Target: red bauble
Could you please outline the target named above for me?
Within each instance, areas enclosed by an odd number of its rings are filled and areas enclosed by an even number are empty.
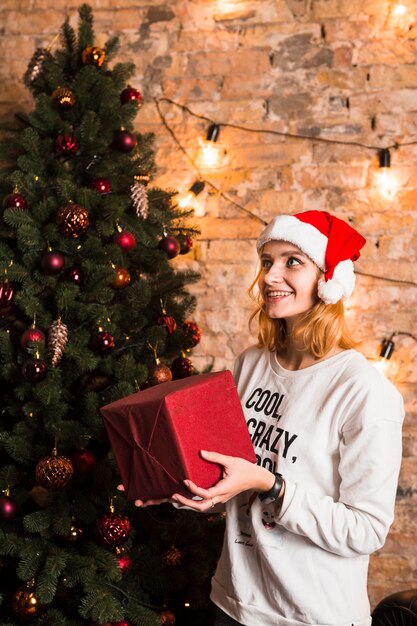
[[[6,196],[3,201],[3,206],[6,210],[6,208],[17,208],[22,210],[27,209],[27,201],[25,197],[18,193],[13,193]]]
[[[126,152],[126,153],[130,152],[135,148],[137,144],[137,140],[135,136],[130,132],[126,130],[119,130],[114,133],[114,141],[113,143],[116,148],[122,152]]]
[[[174,380],[176,380],[188,377],[192,375],[194,371],[193,363],[188,358],[184,357],[177,357],[171,364],[172,375]]]
[[[10,497],[6,495],[2,495],[0,498],[0,520],[5,521],[10,521],[15,517],[17,508],[15,503]]]
[[[134,249],[136,245],[136,238],[131,232],[127,231],[122,231],[115,234],[114,238],[114,242],[120,246],[123,251],[130,251]]]
[[[119,555],[118,554],[117,559],[122,575],[124,575],[128,574],[131,569],[132,564],[132,560],[131,557],[127,554],[123,553]]]
[[[79,148],[79,143],[75,135],[67,132],[62,134],[58,135],[55,142],[56,148],[62,155],[69,156],[74,156],[78,152]]]
[[[140,92],[134,88],[129,85],[120,93],[120,99],[122,104],[126,104],[130,102],[136,103],[139,107],[142,101],[142,96]]]
[[[193,245],[193,241],[191,237],[183,235],[179,235],[177,238],[179,242],[180,246],[180,254],[182,255],[186,254],[192,249]]]
[[[90,346],[96,353],[104,355],[110,353],[115,347],[115,341],[113,336],[109,332],[105,331],[100,331],[97,335],[91,338],[90,342]]]
[[[54,275],[59,273],[63,269],[65,261],[63,255],[58,252],[48,251],[42,254],[40,261],[40,267],[44,274],[50,275]]]
[[[170,335],[174,333],[177,327],[177,325],[175,319],[171,316],[165,315],[161,315],[157,320],[157,324],[160,326],[164,326],[166,329],[168,334]]]
[[[97,541],[102,545],[109,547],[116,547],[121,545],[126,542],[131,531],[131,523],[128,517],[115,512],[111,512],[103,515],[97,520],[95,530]]]
[[[3,282],[0,282],[0,307],[6,307],[10,305],[12,301],[14,293],[13,287],[11,283],[7,281]]]
[[[46,377],[47,373],[47,364],[43,360],[36,358],[32,358],[24,362],[22,366],[22,372],[24,376],[29,382],[36,383],[40,382]]]
[[[27,349],[29,342],[35,342],[42,345],[45,345],[45,336],[43,332],[39,329],[32,325],[32,326],[23,333],[20,340],[20,344],[23,349]]]
[[[167,236],[160,240],[159,244],[159,248],[165,252],[170,259],[175,257],[179,254],[180,250],[180,244],[176,238],[171,236]]]
[[[78,285],[81,285],[83,281],[84,275],[84,273],[82,269],[76,266],[73,266],[64,271],[64,279],[70,282],[72,282]]]
[[[200,342],[201,338],[201,331],[197,324],[193,322],[189,321],[185,321],[182,327],[183,332],[185,336],[187,343],[187,347],[190,348],[194,347]]]
[[[96,178],[98,179],[94,179],[91,183],[91,187],[97,191],[98,192],[102,194],[108,193],[112,191],[112,188],[110,183],[107,179],[101,178]]]
[[[96,463],[96,458],[94,454],[90,450],[86,449],[82,449],[77,451],[72,455],[71,455],[70,459],[75,471],[79,474],[86,474],[93,468]]]

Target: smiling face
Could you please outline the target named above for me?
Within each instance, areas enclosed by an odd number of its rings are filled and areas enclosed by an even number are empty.
[[[317,287],[319,274],[317,266],[295,245],[281,240],[275,240],[265,243],[261,255],[261,271],[259,279],[259,289],[265,304],[265,312],[270,319],[280,319],[291,320],[311,309],[318,302]]]

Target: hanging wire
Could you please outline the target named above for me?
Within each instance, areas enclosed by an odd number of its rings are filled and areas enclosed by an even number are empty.
[[[203,182],[203,176],[200,169],[179,140],[167,120],[161,108],[160,103],[165,102],[177,107],[194,117],[203,120],[212,125],[229,127],[249,132],[256,133],[273,134],[298,139],[309,139],[316,142],[317,141],[342,145],[352,145],[375,151],[380,154],[382,150],[386,150],[414,144],[417,144],[417,142],[412,142],[400,144],[396,143],[383,148],[358,142],[334,140],[321,137],[314,137],[307,135],[300,135],[278,131],[263,129],[254,129],[235,124],[225,123],[217,123],[207,116],[193,112],[188,106],[176,102],[168,98],[165,97],[161,98],[153,98],[162,123],[171,136],[173,140],[180,150],[185,156],[197,173],[199,180]],[[212,183],[204,178],[204,182],[211,188],[221,197],[252,218],[257,220],[266,226],[269,223],[231,198]],[[403,284],[413,286],[417,286],[417,282],[393,277],[382,276],[356,269],[356,274],[388,282]]]

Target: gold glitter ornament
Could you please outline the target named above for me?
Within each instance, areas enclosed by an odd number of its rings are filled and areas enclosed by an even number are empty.
[[[17,590],[12,599],[11,607],[13,611],[18,618],[23,621],[28,620],[37,616],[43,611],[44,607],[40,602],[35,592],[35,580],[33,578]]]
[[[73,467],[71,462],[68,458],[57,455],[57,450],[55,447],[52,452],[51,456],[46,457],[37,463],[36,468],[36,479],[37,483],[49,490],[53,491],[62,489],[67,484],[71,478],[73,473]]]
[[[71,89],[64,87],[56,88],[52,94],[52,100],[60,109],[65,110],[72,108],[76,102],[74,94]]]
[[[59,229],[61,233],[75,239],[88,230],[90,224],[88,211],[80,205],[73,203],[69,203],[69,204],[59,209],[57,215],[57,221]]]
[[[182,555],[180,551],[173,545],[171,545],[171,546],[164,555],[164,560],[166,564],[170,567],[176,567],[182,564]]]
[[[106,56],[104,50],[95,46],[91,46],[84,49],[81,56],[83,64],[91,64],[97,67],[101,67],[103,64]]]

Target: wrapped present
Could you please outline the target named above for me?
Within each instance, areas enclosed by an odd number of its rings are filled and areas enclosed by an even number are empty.
[[[157,499],[169,497],[174,493],[190,494],[183,484],[183,479],[190,479],[200,487],[209,488],[221,478],[222,466],[205,461],[199,454],[200,450],[215,451],[226,455],[237,456],[254,463],[256,459],[240,402],[231,372],[224,371],[193,376],[179,380],[163,383],[128,396],[101,408],[101,412],[128,499]]]

